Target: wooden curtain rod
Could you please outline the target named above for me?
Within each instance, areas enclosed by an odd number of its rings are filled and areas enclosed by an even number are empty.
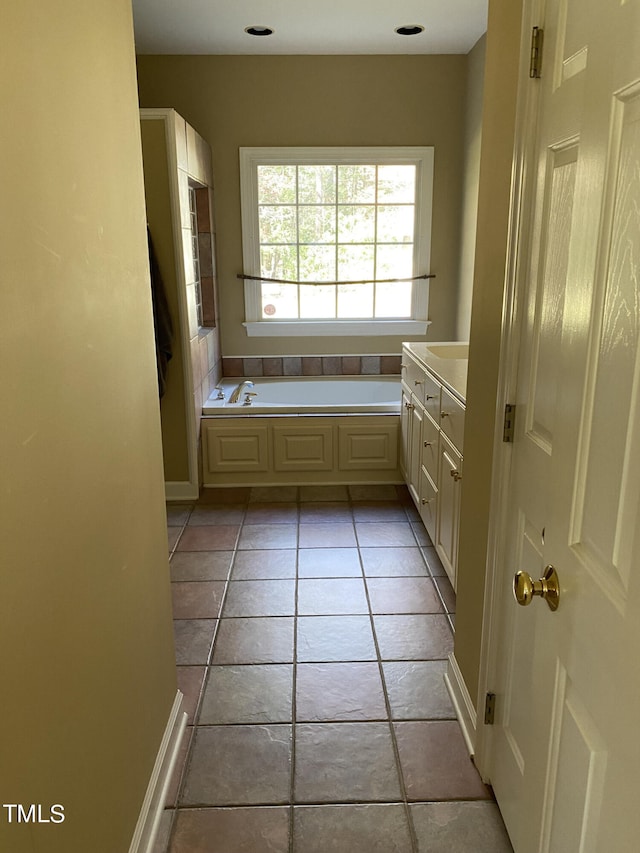
[[[432,279],[436,277],[435,274],[426,274],[404,278],[397,278],[373,281],[369,279],[365,280],[351,281],[326,282],[312,281],[297,281],[287,280],[242,274],[237,274],[237,279],[276,283],[300,285],[322,286],[367,284],[372,283],[395,283],[412,281],[417,280]]]

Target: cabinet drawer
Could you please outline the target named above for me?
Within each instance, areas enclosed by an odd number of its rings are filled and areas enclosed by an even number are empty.
[[[421,458],[422,464],[433,481],[437,482],[438,452],[438,446],[439,430],[435,423],[429,417],[425,417],[423,421],[422,432],[422,439]]]
[[[424,405],[426,410],[435,422],[439,422],[439,418],[441,403],[441,386],[429,373],[424,372]]]
[[[447,389],[443,388],[442,391],[440,417],[440,425],[442,430],[451,441],[457,450],[462,453],[463,449],[464,424],[465,416],[465,408]]]
[[[406,352],[402,355],[402,380],[414,396],[418,399],[420,403],[424,403],[425,390],[425,382],[426,372],[420,365],[408,356]]]
[[[436,534],[437,502],[437,489],[426,471],[422,467],[421,472],[420,497],[419,512],[424,525],[432,541],[435,542]]]

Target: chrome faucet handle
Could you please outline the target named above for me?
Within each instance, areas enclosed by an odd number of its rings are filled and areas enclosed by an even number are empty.
[[[226,398],[225,397],[221,382],[219,382],[213,389],[218,391],[217,395],[215,399],[219,400],[223,400]]]
[[[257,392],[245,392],[245,398],[243,404],[244,406],[248,406],[252,405],[252,397],[257,396]]]

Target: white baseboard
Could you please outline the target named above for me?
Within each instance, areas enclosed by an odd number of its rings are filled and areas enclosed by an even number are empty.
[[[196,500],[199,496],[199,491],[198,484],[190,481],[169,481],[165,483],[165,497],[167,501],[177,501]]]
[[[178,690],[171,710],[149,782],[128,853],[152,853],[173,770],[187,722],[187,714],[182,710],[183,702],[183,694]]]
[[[477,721],[477,713],[457,662],[453,653],[450,653],[448,661],[448,667],[444,677],[446,685],[456,712],[469,753],[472,757],[475,752]]]

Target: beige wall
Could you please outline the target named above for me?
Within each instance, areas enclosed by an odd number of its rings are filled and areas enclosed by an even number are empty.
[[[482,114],[484,71],[486,48],[486,35],[482,35],[467,57],[465,130],[460,246],[460,257],[456,328],[456,340],[469,340],[475,256],[482,125]]]
[[[244,318],[243,285],[235,276],[242,271],[238,150],[239,146],[332,145],[435,145],[435,177],[431,267],[438,277],[431,287],[429,339],[448,339],[455,335],[466,72],[465,56],[138,56],[139,99],[142,107],[174,107],[212,145],[215,178],[222,346],[224,356],[242,355],[364,353],[400,353],[400,337],[366,338],[247,338],[242,324]]]
[[[130,0],[60,0],[53,4],[24,0],[3,9],[1,181],[2,195],[0,234],[2,417],[0,421],[2,557],[0,612],[1,765],[2,803],[42,804],[45,816],[51,804],[63,804],[67,818],[63,824],[7,824],[7,810],[0,811],[0,849],[12,853],[120,853],[127,851],[176,691],[172,641],[158,403],[149,282]]]
[[[471,327],[465,435],[464,484],[461,510],[455,650],[455,656],[472,699],[476,701],[480,655],[494,428],[506,258],[511,169],[514,140],[515,110],[522,4],[511,0],[490,0],[486,55],[476,252]]]

